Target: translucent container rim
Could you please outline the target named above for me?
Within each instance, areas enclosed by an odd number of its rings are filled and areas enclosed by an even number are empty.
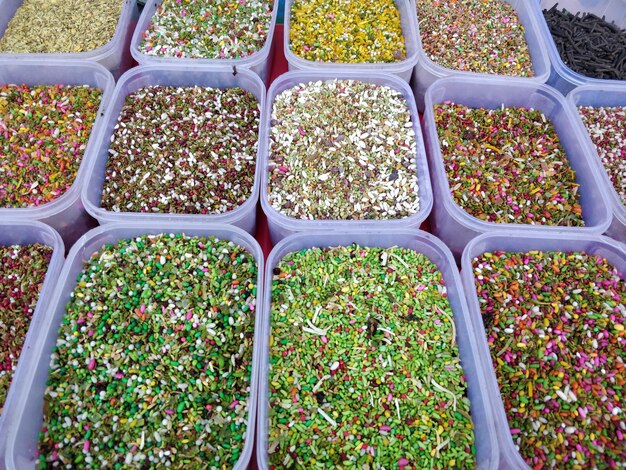
[[[239,59],[216,59],[194,58],[180,58],[168,56],[152,56],[139,51],[139,47],[143,34],[151,24],[151,20],[157,8],[164,0],[152,0],[147,2],[142,12],[132,36],[130,44],[130,51],[133,58],[141,65],[179,65],[188,67],[203,66],[251,67],[262,64],[270,55],[274,32],[276,24],[279,4],[279,0],[273,0],[272,12],[265,43],[261,49],[250,55]]]
[[[53,251],[31,320],[13,376],[3,407],[4,412],[0,414],[0,465],[2,461],[2,436],[5,435],[4,424],[9,430],[11,426],[11,415],[20,399],[20,395],[15,384],[19,382],[22,375],[29,374],[26,365],[22,366],[22,356],[26,357],[27,353],[38,340],[35,333],[39,324],[45,321],[46,312],[49,299],[53,296],[64,260],[65,249],[63,241],[58,232],[51,227],[41,222],[29,220],[7,218],[0,220],[0,245],[7,246],[14,244],[26,244],[39,243],[51,247]],[[37,232],[36,236],[31,236],[29,241],[19,242],[20,234],[10,233],[17,229],[29,229]]]
[[[273,269],[284,256],[297,250],[291,249],[290,245],[302,243],[310,247],[346,246],[346,243],[336,242],[337,237],[349,237],[363,246],[390,246],[394,244],[382,243],[363,243],[359,241],[368,236],[395,237],[408,236],[432,247],[442,255],[451,267],[451,280],[458,290],[460,305],[459,315],[467,319],[466,330],[463,334],[468,338],[468,354],[474,358],[476,363],[476,377],[479,395],[486,399],[484,410],[488,421],[485,434],[488,438],[491,451],[487,463],[489,468],[496,466],[499,458],[499,445],[496,438],[491,406],[488,405],[489,401],[488,385],[484,369],[479,363],[480,353],[476,340],[476,335],[471,331],[472,327],[461,279],[452,254],[448,248],[441,240],[427,232],[415,229],[390,229],[388,230],[351,230],[321,231],[313,233],[295,233],[284,238],[274,246],[268,257],[265,267],[266,271],[264,280],[263,307],[261,322],[262,336],[264,340],[259,358],[257,431],[256,442],[256,459],[258,467],[263,470],[268,469],[267,439],[269,424],[268,418],[269,400],[268,375],[269,353],[269,339],[271,331],[271,304]],[[312,236],[324,242],[309,242]]]
[[[522,80],[529,83],[536,83],[543,84],[549,79],[550,73],[550,58],[545,48],[541,46],[535,50],[535,54],[531,54],[531,61],[533,65],[533,74],[537,68],[544,69],[542,73],[536,74],[530,77],[512,76],[491,74],[458,70],[445,67],[438,64],[429,57],[424,50],[419,27],[419,22],[416,18],[419,62],[420,66],[441,77],[453,76],[474,78],[489,79],[497,78]],[[537,16],[538,12],[532,1],[527,2],[524,0],[530,12],[530,28],[525,26],[526,34],[530,32],[538,38],[540,44],[545,44]],[[414,11],[416,12],[416,0],[410,0]]]
[[[442,187],[443,196],[441,201],[445,209],[454,219],[458,223],[464,227],[474,231],[489,232],[495,230],[542,231],[546,233],[567,232],[565,233],[577,232],[601,234],[611,225],[611,215],[604,191],[598,191],[598,195],[604,202],[602,209],[605,213],[601,223],[592,226],[574,227],[490,222],[482,220],[466,212],[454,201],[450,192],[449,180],[446,173],[441,152],[441,145],[438,139],[432,144],[431,155],[434,165],[431,169],[433,180],[438,179]],[[574,123],[575,118],[572,108],[566,104],[565,99],[556,89],[544,84],[532,83],[525,80],[509,78],[492,78],[486,79],[475,77],[445,77],[434,82],[427,90],[425,96],[425,109],[422,122],[436,129],[433,113],[434,100],[433,93],[438,89],[448,84],[461,84],[476,85],[487,88],[491,85],[496,85],[509,87],[513,85],[532,91],[540,91],[554,98],[566,114],[568,119]],[[591,162],[589,166],[596,184],[594,190],[596,190],[600,179],[597,166]],[[590,160],[588,153],[583,151],[583,159]],[[581,135],[571,136],[578,140],[582,143]]]
[[[529,232],[521,233],[515,230],[497,230],[490,233],[481,234],[470,241],[466,246],[461,257],[461,270],[460,274],[466,297],[470,321],[472,325],[478,352],[488,388],[491,392],[490,401],[495,425],[503,430],[510,430],[503,402],[488,346],[477,296],[472,264],[472,259],[485,251],[477,247],[484,241],[499,243],[504,239],[509,241],[514,240],[525,243],[528,248],[522,247],[516,252],[532,250],[536,244],[544,242],[557,245],[565,241],[582,244],[588,242],[595,243],[599,246],[609,249],[626,261],[626,245],[601,235],[572,233],[560,234],[549,234],[538,232]],[[519,453],[509,432],[499,434],[498,439],[503,446],[500,459],[513,459],[513,468],[520,469],[530,469]]]
[[[282,228],[295,231],[315,229],[332,229],[349,230],[355,228],[373,230],[384,227],[403,228],[410,226],[418,227],[430,214],[433,204],[433,197],[423,136],[421,130],[418,112],[413,93],[409,85],[402,79],[392,74],[383,72],[329,71],[302,71],[287,72],[276,79],[269,88],[266,101],[267,112],[265,114],[263,124],[263,138],[258,166],[261,172],[260,181],[260,198],[261,206],[268,219],[268,223],[274,223]],[[418,178],[418,193],[420,201],[420,208],[418,212],[407,217],[398,219],[358,220],[299,219],[282,214],[269,203],[269,174],[267,167],[269,162],[270,142],[270,123],[273,104],[276,96],[284,90],[294,88],[286,83],[294,80],[300,83],[308,83],[336,79],[357,80],[373,84],[376,79],[386,81],[385,85],[390,87],[402,93],[406,100],[413,123],[413,127],[416,137],[416,171]],[[423,165],[423,175],[419,171],[418,162]]]
[[[104,117],[114,90],[115,82],[113,77],[107,69],[98,63],[90,61],[31,59],[16,61],[0,60],[0,67],[7,65],[42,69],[43,73],[39,74],[41,78],[37,80],[37,85],[54,85],[45,76],[45,67],[61,67],[67,69],[68,75],[79,69],[92,72],[91,82],[95,82],[98,74],[102,75],[108,83],[101,89],[102,96],[97,115],[91,130],[78,171],[70,188],[60,196],[46,203],[36,206],[21,208],[0,208],[0,217],[8,217],[30,219],[36,218],[41,219],[48,218],[56,215],[69,207],[80,198],[81,188],[87,177],[87,173],[97,146],[97,137],[100,133],[100,129],[104,122]],[[98,86],[86,84],[93,88],[99,88]]]
[[[103,59],[113,51],[122,40],[126,28],[132,16],[132,12],[136,5],[134,0],[124,0],[119,19],[113,37],[105,44],[90,51],[78,52],[50,53],[10,53],[6,52],[0,53],[0,59],[9,60],[37,59],[42,60],[78,60],[99,61]],[[2,4],[8,0],[0,0],[0,8],[2,8]]]
[[[90,215],[103,223],[118,222],[138,222],[159,219],[166,221],[192,222],[198,220],[211,223],[234,223],[246,217],[251,208],[257,205],[261,173],[259,165],[261,146],[261,142],[263,138],[262,125],[264,118],[266,98],[265,86],[258,75],[246,69],[237,70],[237,74],[248,78],[257,84],[261,90],[260,96],[256,96],[260,108],[259,128],[254,181],[251,193],[246,201],[230,211],[219,214],[186,214],[164,213],[119,212],[103,209],[100,205],[96,206],[87,193],[90,185],[95,177],[95,166],[98,155],[104,146],[110,147],[110,143],[105,142],[105,129],[108,123],[118,118],[119,113],[114,113],[113,106],[109,106],[102,120],[102,125],[94,149],[94,156],[86,170],[86,178],[87,184],[83,185],[80,196],[86,210]],[[123,86],[140,74],[158,72],[186,72],[192,74],[204,73],[209,76],[216,73],[233,74],[232,69],[226,66],[218,67],[198,67],[178,66],[154,64],[155,65],[140,65],[129,70],[121,76],[110,99],[111,104],[122,94]]]
[[[92,229],[80,238],[72,247],[58,277],[57,287],[46,310],[45,322],[36,329],[36,336],[39,340],[34,343],[27,362],[29,366],[20,381],[20,386],[29,390],[33,384],[35,367],[48,357],[44,347],[44,339],[51,335],[56,339],[58,334],[53,327],[53,319],[55,311],[61,308],[63,294],[60,287],[71,284],[75,286],[77,280],[70,276],[73,264],[85,256],[85,246],[102,238],[104,240],[86,256],[94,252],[106,243],[104,239],[108,236],[112,236],[117,240],[143,235],[165,233],[184,233],[190,236],[211,236],[218,232],[228,234],[228,237],[214,235],[221,240],[242,239],[244,244],[234,241],[253,255],[257,264],[257,288],[252,366],[250,385],[250,397],[248,409],[248,419],[242,452],[234,468],[236,470],[246,470],[252,455],[255,435],[255,426],[257,410],[258,371],[261,337],[261,327],[259,319],[263,317],[262,290],[264,283],[264,257],[260,245],[250,234],[239,228],[228,224],[198,223],[176,223],[164,221],[147,222],[112,223]],[[18,426],[14,425],[8,430],[5,465],[10,469],[16,469],[15,449]],[[27,403],[28,394],[24,392],[16,404],[17,424],[23,420],[22,416]],[[134,234],[127,237],[116,237],[115,232],[119,230],[131,230]],[[61,321],[65,312],[60,317]]]
[[[538,1],[534,7],[538,9],[541,14],[540,25],[545,41],[546,48],[550,58],[550,61],[557,74],[575,86],[587,84],[608,85],[613,84],[626,83],[626,80],[620,80],[600,79],[586,76],[574,71],[565,64],[561,58],[551,33],[542,12],[542,8],[540,4],[540,0],[536,0]]]
[[[384,63],[380,62],[364,63],[349,63],[316,61],[305,59],[296,55],[291,49],[290,32],[290,24],[291,10],[294,0],[285,0],[283,47],[285,57],[290,65],[292,63],[297,67],[301,69],[317,69],[322,68],[340,73],[349,70],[363,73],[377,70],[381,72],[394,73],[399,73],[408,71],[415,67],[418,61],[419,56],[415,38],[408,36],[404,31],[403,34],[407,53],[410,46],[413,51],[403,60],[398,62]],[[410,32],[415,35],[417,28],[416,19],[415,15],[409,14],[407,19]],[[395,0],[396,4],[407,0]]]
[[[623,95],[622,101],[612,106],[622,106],[626,108],[626,81],[619,84],[605,84],[591,83],[577,87],[570,91],[566,97],[566,101],[575,115],[576,124],[579,128],[586,147],[589,154],[594,156],[593,161],[597,164],[598,170],[598,176],[603,184],[599,185],[600,189],[605,191],[605,195],[612,203],[613,213],[622,225],[626,226],[626,207],[621,201],[617,192],[606,171],[603,166],[595,146],[577,109],[578,105],[587,106],[585,103],[588,95],[595,94],[619,93]]]

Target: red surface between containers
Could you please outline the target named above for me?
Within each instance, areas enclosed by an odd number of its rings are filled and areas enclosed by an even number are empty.
[[[288,65],[283,50],[283,25],[276,25],[274,33],[272,48],[270,55],[272,66],[270,74],[270,83],[274,81],[278,76],[288,71]],[[261,247],[266,261],[272,248],[270,239],[267,219],[261,208],[260,202],[257,202],[257,224],[255,236]],[[258,467],[256,460],[256,432],[255,435],[253,451],[248,468],[256,470]],[[256,424],[258,430],[258,421]]]
[[[270,55],[270,59],[272,64],[270,76],[270,83],[274,81],[278,76],[288,71],[288,66],[282,46],[283,42],[283,25],[277,25],[274,32],[272,48]],[[267,219],[258,201],[257,206],[257,224],[255,236],[263,251],[266,261],[272,247],[269,234]],[[265,190],[261,187],[261,191]]]

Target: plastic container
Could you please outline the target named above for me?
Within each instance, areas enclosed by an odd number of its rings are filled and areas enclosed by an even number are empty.
[[[269,422],[268,417],[268,385],[270,321],[271,315],[272,270],[287,253],[314,247],[348,246],[354,243],[364,246],[385,248],[395,246],[405,247],[427,256],[440,270],[446,285],[448,297],[454,316],[459,352],[468,386],[467,393],[471,403],[471,414],[474,425],[477,464],[477,468],[497,468],[499,453],[488,400],[490,395],[486,390],[482,367],[479,361],[459,275],[450,252],[442,242],[428,233],[417,230],[378,230],[380,231],[343,232],[339,231],[292,235],[275,246],[267,260],[263,299],[263,311],[261,319],[262,337],[259,366],[259,404],[257,434],[257,464],[260,469],[268,469],[267,439]]]
[[[490,354],[477,296],[472,265],[472,259],[484,253],[499,250],[517,252],[524,252],[533,250],[546,251],[581,251],[591,255],[598,255],[603,257],[621,272],[621,277],[626,280],[626,249],[621,245],[606,237],[595,235],[564,233],[559,234],[508,230],[480,236],[471,241],[463,252],[461,276],[468,304],[470,317],[478,348],[479,362],[483,367],[487,382],[486,386],[489,391],[495,427],[501,452],[501,468],[514,469],[526,469],[530,468],[521,457],[513,442]]]
[[[101,224],[116,222],[138,222],[152,220],[159,220],[185,222],[204,222],[233,224],[253,234],[256,222],[256,204],[258,199],[260,171],[258,163],[255,172],[255,181],[250,197],[240,206],[226,213],[210,215],[126,212],[116,212],[104,209],[100,205],[111,138],[126,96],[146,86],[181,86],[185,87],[198,86],[222,88],[240,87],[254,94],[261,110],[260,114],[259,131],[261,131],[265,106],[265,88],[259,77],[250,71],[242,70],[235,75],[228,68],[185,67],[157,66],[142,66],[134,68],[122,76],[115,89],[98,135],[95,155],[87,171],[86,178],[87,182],[82,188],[82,199],[86,209]],[[263,134],[259,133],[259,143],[256,156],[260,155],[260,144]]]
[[[84,233],[95,224],[85,211],[80,200],[81,189],[86,180],[87,168],[95,150],[97,136],[114,87],[114,80],[110,73],[100,65],[92,62],[71,60],[64,61],[26,60],[20,61],[0,61],[0,84],[52,85],[56,84],[73,85],[87,85],[100,88],[103,92],[98,116],[94,123],[89,140],[74,182],[69,190],[54,200],[36,207],[18,208],[0,208],[0,218],[8,217],[41,221],[55,228],[63,238],[65,244],[68,248]]]
[[[81,60],[96,62],[108,69],[116,79],[126,70],[132,66],[132,58],[129,51],[130,38],[139,14],[136,0],[125,0],[113,38],[103,46],[90,51],[74,53],[0,53],[0,59],[12,60],[33,59],[45,61],[56,60],[68,61]],[[0,37],[2,37],[10,21],[14,16],[16,11],[22,4],[24,0],[0,0]]]
[[[185,67],[192,66],[203,66],[211,68],[216,67],[227,67],[234,70],[248,69],[257,74],[265,84],[269,85],[272,57],[270,53],[277,17],[279,0],[274,0],[272,13],[265,45],[257,52],[247,57],[236,59],[210,59],[169,57],[148,55],[140,52],[139,46],[143,38],[143,34],[149,27],[152,17],[163,0],[153,0],[146,3],[138,22],[130,43],[130,48],[133,58],[141,65],[177,65]]]
[[[602,163],[596,149],[580,116],[577,109],[580,106],[605,107],[614,107],[619,106],[626,107],[626,81],[621,84],[608,85],[595,83],[576,88],[567,95],[566,100],[573,107],[577,118],[576,120],[580,127],[580,132],[585,136],[584,140],[589,154],[594,156],[601,182],[600,188],[605,191],[605,195],[612,208],[613,216],[611,226],[607,229],[606,234],[626,244],[626,207],[622,202]]]
[[[564,233],[602,234],[610,224],[610,209],[602,191],[598,187],[600,183],[599,171],[588,151],[572,110],[566,103],[564,97],[549,86],[533,84],[523,80],[507,79],[455,78],[451,77],[439,80],[428,89],[425,98],[426,108],[423,121],[425,139],[434,192],[434,205],[431,220],[433,232],[447,244],[458,259],[467,243],[475,236],[498,229],[515,229],[521,233],[529,231],[541,231],[546,234]],[[499,108],[503,106],[533,108],[539,110],[552,121],[571,166],[576,171],[576,179],[579,184],[580,203],[585,227],[575,227],[498,223],[485,221],[471,215],[464,210],[453,200],[443,160],[435,122],[433,106],[447,100],[470,107]]]
[[[550,73],[550,60],[544,45],[544,39],[540,27],[541,13],[533,3],[525,0],[501,0],[511,5],[515,10],[521,23],[526,31],[525,35],[533,66],[534,77],[514,77],[530,84],[543,84],[548,80]],[[431,60],[423,49],[421,37],[419,30],[419,18],[418,21],[418,59],[413,82],[414,91],[420,111],[424,111],[424,98],[427,88],[438,79],[450,76],[454,77],[497,78],[507,79],[512,77],[456,70],[444,67]],[[417,0],[411,0],[414,13]]]
[[[592,13],[600,17],[605,16],[608,22],[613,22],[622,29],[626,29],[626,3],[622,0],[534,0],[535,6],[541,16],[540,26],[541,32],[545,39],[545,44],[551,63],[551,72],[547,83],[566,95],[575,87],[586,84],[594,84],[600,86],[614,84],[624,84],[626,81],[620,80],[612,80],[592,78],[578,73],[569,68],[562,60],[542,13],[542,9],[549,9],[558,2],[558,10],[563,8],[572,13]]]
[[[24,371],[15,387],[21,399],[17,401],[14,420],[8,431],[5,465],[9,469],[34,469],[37,462],[38,436],[43,418],[43,401],[47,380],[52,350],[56,343],[59,328],[65,313],[65,307],[76,284],[78,274],[83,270],[83,263],[89,261],[91,255],[106,244],[114,244],[119,240],[147,234],[172,233],[184,233],[190,236],[215,236],[221,239],[230,240],[247,249],[254,257],[258,265],[257,292],[258,315],[263,315],[260,294],[263,284],[264,262],[262,252],[257,242],[247,233],[235,227],[219,224],[149,222],[151,223],[138,223],[112,224],[94,229],[81,238],[72,248],[60,274],[57,288],[45,313],[45,320],[36,326],[32,335],[38,339],[26,353]],[[244,448],[235,468],[241,470],[247,468],[252,453],[256,412],[257,384],[258,369],[256,365],[260,351],[260,323],[256,319],[252,362],[251,391]]]
[[[391,74],[374,72],[370,73],[342,72],[329,71],[325,72],[301,71],[303,72],[287,72],[274,81],[268,92],[267,109],[262,126],[262,151],[259,163],[261,174],[261,206],[267,217],[271,240],[274,245],[286,236],[294,233],[315,230],[373,230],[385,228],[418,228],[431,211],[433,199],[422,135],[419,124],[419,117],[411,89],[403,80]],[[402,93],[405,98],[411,114],[416,138],[416,168],[418,179],[420,210],[411,216],[400,219],[374,220],[310,220],[298,219],[284,215],[270,205],[268,197],[269,180],[268,173],[270,126],[271,114],[274,100],[278,94],[299,84],[333,79],[343,79],[358,80],[379,85],[388,86]]]
[[[56,283],[64,261],[64,247],[62,239],[57,232],[50,227],[42,223],[33,221],[4,219],[0,221],[0,245],[7,246],[16,244],[20,245],[38,243],[46,245],[53,249],[44,282],[40,291],[38,300],[32,316],[28,332],[23,343],[22,352],[13,376],[12,383],[3,406],[3,411],[0,415],[0,468],[4,459],[4,447],[7,434],[14,425],[16,417],[14,412],[16,404],[22,395],[22,391],[17,384],[21,377],[28,374],[28,368],[24,364],[32,348],[36,345],[38,337],[36,331],[45,320],[47,306],[55,291]]]
[[[407,82],[411,79],[413,70],[418,60],[418,49],[416,40],[417,34],[416,16],[408,0],[394,0],[400,14],[400,20],[404,38],[407,58],[401,61],[392,63],[338,63],[313,61],[302,58],[292,52],[290,46],[290,25],[292,0],[285,0],[284,31],[284,53],[288,63],[288,69],[308,71],[321,70],[337,74],[345,71],[358,72],[365,76],[373,72],[387,72],[398,76]]]

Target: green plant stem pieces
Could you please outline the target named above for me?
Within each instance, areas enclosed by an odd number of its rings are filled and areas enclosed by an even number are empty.
[[[144,54],[155,56],[200,59],[240,59],[258,52],[265,46],[271,23],[272,0],[164,0],[157,8],[148,28],[144,33],[138,49]]]
[[[440,271],[426,256],[405,248],[368,248],[354,245],[347,247],[306,249],[286,255],[273,270],[270,344],[268,453],[271,468],[329,468],[333,467],[368,468],[474,468],[474,437],[466,386],[456,344],[454,320]]]
[[[45,398],[44,420],[39,447],[41,468],[50,465],[89,468],[231,468],[238,460],[243,449],[248,420],[256,296],[257,263],[249,252],[229,241],[178,234],[141,236],[105,246],[91,257],[80,274],[67,306],[52,358]]]

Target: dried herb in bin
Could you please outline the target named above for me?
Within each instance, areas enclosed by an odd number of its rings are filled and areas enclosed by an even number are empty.
[[[0,41],[0,52],[11,53],[74,53],[91,51],[106,45],[113,39],[125,0],[23,0],[8,25]],[[3,8],[10,8],[7,4]]]
[[[470,468],[475,467],[473,426],[469,413],[470,405],[455,339],[456,333],[453,315],[440,271],[426,256],[405,248],[368,248],[354,245],[347,247],[305,249],[285,255],[274,271],[272,289],[269,380],[269,422],[268,451],[271,468],[343,467],[364,468]]]
[[[0,208],[21,208],[41,205],[51,201],[67,192],[73,184],[84,155],[91,132],[98,114],[102,93],[100,89],[84,86],[40,85],[30,87],[26,85],[0,85]]]
[[[626,389],[625,371],[626,351],[626,283],[623,276],[605,258],[580,252],[506,252],[486,252],[473,260],[476,290],[483,318],[489,315],[490,321],[485,324],[487,338],[513,440],[523,458],[533,469],[548,468],[618,468],[626,465],[626,422],[623,409]]]
[[[291,7],[290,30],[290,49],[297,56],[307,60],[336,63],[391,63],[405,60],[407,55],[399,10],[394,0],[295,0]]]
[[[249,56],[261,50],[265,45],[269,31],[272,12],[272,0],[187,0],[183,2],[179,0],[164,0],[157,8],[139,46],[140,52],[152,56],[204,59],[237,59]]]
[[[525,29],[512,5],[502,0],[416,0],[417,14],[421,37],[422,46],[427,56],[441,66],[456,70],[479,73],[512,76],[530,77],[534,75],[529,48],[525,36]]]
[[[39,244],[23,245],[0,246],[0,416],[13,377],[33,314],[39,298],[39,294],[43,285],[52,254],[52,248]]]
[[[470,108],[463,105],[447,102],[435,105],[435,119],[444,165],[453,199],[467,213],[482,220],[499,223],[511,223],[562,226],[584,226],[575,172],[571,166],[552,123],[544,114],[537,110],[514,107],[496,109]]]
[[[258,101],[253,94],[240,88],[167,87],[153,86],[143,88],[127,96],[112,135],[102,195],[101,206],[110,211],[191,214],[220,214],[233,210],[245,202],[251,195],[255,177],[260,111]]]
[[[232,242],[211,237],[190,237],[178,233],[136,237],[105,246],[93,255],[79,275],[66,310],[52,358],[46,392],[43,428],[40,437],[40,467],[52,465],[86,468],[230,468],[237,462],[243,449],[248,420],[256,298],[257,265],[252,255]]]
[[[610,22],[591,13],[573,14],[564,8],[559,11],[557,2],[549,9],[544,9],[543,14],[561,59],[573,71],[592,78],[618,80],[626,80],[626,30],[617,26],[614,22]]]
[[[618,195],[622,205],[626,206],[626,107],[598,107],[582,106],[577,109],[595,146],[604,168]]]
[[[288,216],[300,219],[335,220],[391,219],[407,217],[418,212],[420,207],[416,158],[416,139],[409,107],[402,93],[389,87],[353,80],[330,80],[300,84],[281,93],[275,98],[272,111],[269,171],[269,202],[275,209]]]

